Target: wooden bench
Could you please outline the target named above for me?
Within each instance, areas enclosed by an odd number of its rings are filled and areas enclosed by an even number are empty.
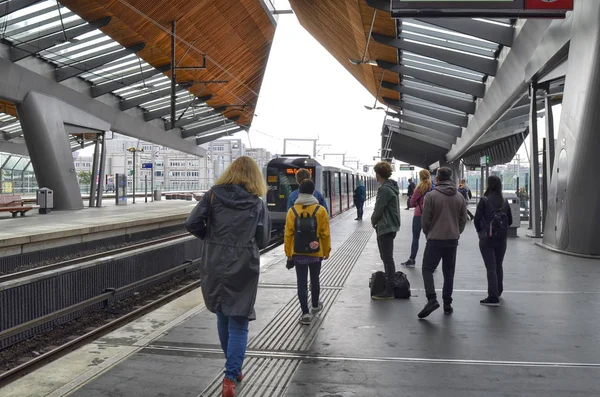
[[[0,195],[0,212],[11,212],[12,217],[16,217],[19,212],[22,217],[26,213],[34,208],[30,206],[25,206],[23,201],[19,195]]]

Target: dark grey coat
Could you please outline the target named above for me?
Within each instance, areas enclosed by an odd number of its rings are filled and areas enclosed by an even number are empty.
[[[260,257],[259,250],[267,246],[270,238],[270,220],[268,211],[263,201],[238,185],[220,185],[212,188],[197,205],[186,220],[185,227],[194,235],[208,222],[207,232],[204,240],[201,270],[201,287],[206,307],[213,313],[220,312],[227,316],[240,316],[255,319],[254,306],[257,292],[260,269]],[[212,205],[210,202],[213,194]]]

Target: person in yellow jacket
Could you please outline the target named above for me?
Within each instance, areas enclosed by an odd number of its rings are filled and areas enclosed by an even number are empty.
[[[304,325],[310,325],[313,315],[322,310],[323,304],[319,301],[320,289],[320,272],[323,259],[328,259],[331,249],[329,217],[326,209],[320,205],[314,195],[315,186],[312,180],[308,179],[301,182],[299,188],[299,195],[292,208],[287,211],[284,239],[285,252],[288,259],[286,267],[290,269],[295,266],[296,271],[298,296],[302,312],[299,322]],[[317,224],[316,230],[318,241],[309,242],[311,250],[316,252],[304,253],[297,253],[294,249],[296,214],[301,217],[315,217]],[[307,279],[310,270],[312,311],[309,313],[308,302]]]

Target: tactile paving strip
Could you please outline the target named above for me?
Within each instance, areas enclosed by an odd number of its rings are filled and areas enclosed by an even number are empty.
[[[332,256],[323,266],[321,281],[322,286],[320,299],[325,304],[322,312],[314,317],[310,326],[303,326],[297,323],[301,313],[297,297],[292,298],[274,317],[267,325],[248,345],[248,350],[264,351],[266,356],[271,352],[306,352],[314,340],[325,317],[333,305],[340,293],[340,289],[331,287],[342,287],[365,247],[374,231],[368,223],[360,226]],[[297,359],[291,359],[260,357],[251,357],[246,359],[243,369],[245,379],[236,391],[238,396],[256,397],[269,396],[283,396],[288,384],[301,361]],[[223,378],[220,373],[200,395],[202,397],[215,397],[220,396]]]

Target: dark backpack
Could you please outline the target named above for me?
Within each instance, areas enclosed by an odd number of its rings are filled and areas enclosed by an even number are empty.
[[[508,233],[508,216],[506,210],[506,199],[500,208],[495,208],[485,195],[483,198],[486,208],[485,214],[482,218],[482,231],[486,237],[494,239],[501,239],[506,237]]]
[[[294,252],[297,254],[318,253],[320,249],[320,244],[318,234],[317,235],[318,227],[317,220],[315,216],[321,206],[318,204],[310,217],[307,212],[302,212],[300,216],[294,207],[291,208],[295,215],[294,228],[295,228],[294,237]]]

